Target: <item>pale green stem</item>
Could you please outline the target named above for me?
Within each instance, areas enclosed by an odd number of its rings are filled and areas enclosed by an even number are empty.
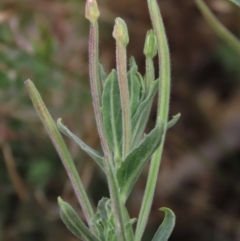
[[[129,92],[127,76],[126,52],[126,48],[122,43],[117,40],[116,43],[116,48],[117,68],[119,82],[119,86],[121,99],[122,113],[123,132],[122,149],[123,147],[122,154],[122,155],[123,160],[125,156],[129,153],[131,144],[131,131],[132,133],[131,126],[131,112],[130,107]]]
[[[96,231],[90,220],[94,213],[87,195],[75,166],[71,156],[63,139],[46,107],[41,97],[33,83],[28,79],[25,84],[34,106],[50,137],[61,159],[73,187],[74,191],[81,206],[85,217],[88,224],[92,232],[96,234]]]
[[[169,107],[170,91],[170,60],[168,44],[166,36],[163,21],[160,12],[159,7],[156,0],[148,0],[148,5],[151,19],[153,26],[154,32],[157,39],[157,43],[159,56],[159,74],[160,81],[159,86],[158,109],[157,121],[157,125],[164,125],[164,132],[162,140],[160,146],[154,154],[152,158],[146,187],[140,212],[135,235],[135,241],[140,241],[146,226],[152,204],[155,189],[159,170],[161,159],[164,142],[166,133],[166,129],[168,120]],[[160,70],[161,66],[161,72]]]
[[[105,166],[107,174],[107,178],[111,200],[112,200],[113,208],[114,215],[117,235],[118,237],[118,241],[130,241],[127,239],[127,235],[126,224],[127,222],[124,207],[122,203],[121,202],[119,188],[117,181],[117,178],[114,172],[114,169],[111,162],[108,160],[105,161]]]
[[[146,57],[146,82],[147,80],[146,87],[146,96],[148,95],[150,88],[151,85],[155,78],[154,69],[153,59],[149,57]]]
[[[100,138],[101,143],[103,150],[105,156],[110,158],[110,152],[104,132],[102,116],[101,115],[101,91],[99,67],[99,45],[98,28],[98,24],[96,20],[95,22],[91,23],[90,29],[89,42],[89,67],[90,81],[92,97],[93,101],[94,111],[97,127]]]
[[[120,196],[119,189],[117,181],[112,164],[109,158],[111,158],[109,148],[105,137],[102,118],[101,113],[101,91],[99,71],[99,57],[98,48],[99,50],[98,41],[98,25],[97,20],[91,23],[90,31],[89,44],[89,58],[90,76],[91,90],[93,98],[93,102],[96,120],[99,134],[105,157],[105,169],[107,177],[110,194],[111,199],[113,204],[114,215],[117,231],[118,241],[127,241],[126,222],[124,215],[124,208],[120,200]],[[122,61],[120,61],[120,70],[122,73],[124,68],[126,73],[126,64],[122,66]],[[123,78],[126,77],[121,75],[120,78],[124,82]],[[119,55],[122,60],[122,52]],[[126,102],[123,103],[126,105]],[[128,136],[125,137],[128,138]]]
[[[208,23],[218,36],[225,41],[231,46],[240,54],[240,40],[236,37],[219,21],[214,15],[205,3],[205,2],[201,0],[197,0],[196,3],[199,9]]]

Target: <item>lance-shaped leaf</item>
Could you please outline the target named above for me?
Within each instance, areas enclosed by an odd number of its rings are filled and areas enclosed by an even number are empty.
[[[169,129],[175,125],[181,116],[180,112],[179,114],[176,115],[172,117],[172,118],[167,124],[167,129]]]
[[[80,139],[74,134],[62,123],[62,119],[61,118],[57,120],[57,124],[58,128],[62,133],[76,142],[81,148],[84,151],[101,167],[104,172],[104,166],[103,159],[99,153],[87,145]]]
[[[81,220],[74,210],[69,204],[65,202],[64,202],[59,196],[58,201],[60,208],[60,213],[62,220],[66,226],[74,235],[80,239],[82,239],[88,241],[100,241],[97,237],[93,235],[87,227]]]
[[[34,84],[28,79],[25,83],[26,87],[31,98],[35,108],[47,131],[60,157],[65,168],[72,185],[75,193],[85,215],[87,221],[92,231],[96,229],[91,225],[90,220],[94,213],[91,205],[87,195],[77,171],[74,163],[65,143],[56,125],[46,107],[43,101]]]
[[[125,202],[131,191],[135,183],[140,175],[143,168],[151,156],[159,145],[161,141],[163,132],[163,128],[162,127],[157,125],[151,132],[150,134],[146,135],[143,141],[134,149],[128,154],[117,171],[117,177],[118,181],[123,202]]]
[[[101,63],[99,63],[100,77],[102,84],[103,86],[107,78],[107,75],[103,66]]]
[[[120,94],[118,82],[117,74],[116,70],[112,70],[107,79],[104,86],[102,101],[102,107],[101,112],[102,110],[103,124],[104,128],[106,137],[108,142],[108,145],[115,155],[115,160],[118,159],[121,161],[121,155],[122,121],[122,111],[120,98]]]
[[[154,81],[151,86],[149,93],[147,97],[139,106],[135,114],[132,119],[133,134],[132,135],[132,147],[136,146],[138,143],[143,134],[144,131],[148,120],[151,108],[153,99],[158,89],[158,81]]]
[[[167,241],[169,238],[172,232],[175,225],[175,215],[171,209],[165,207],[161,207],[160,210],[165,212],[165,216],[163,221],[153,238],[152,241]]]
[[[143,78],[141,74],[138,72],[136,73],[136,77],[137,77],[139,82],[141,86],[140,98],[140,102],[142,102],[144,100],[146,92],[146,82]]]
[[[136,76],[138,68],[135,61],[133,57],[131,57],[129,63],[130,61],[130,69],[128,73],[128,81],[130,93],[130,98],[131,112],[131,116],[133,116],[136,110],[139,105],[140,97],[141,84],[139,81],[138,77]]]

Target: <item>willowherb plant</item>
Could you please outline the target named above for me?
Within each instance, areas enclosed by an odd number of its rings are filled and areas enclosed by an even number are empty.
[[[169,51],[164,26],[156,0],[148,0],[149,11],[153,26],[153,30],[148,31],[143,52],[146,58],[146,73],[143,77],[138,71],[137,64],[132,56],[129,61],[130,67],[127,72],[126,48],[129,41],[127,26],[122,18],[116,18],[113,35],[116,41],[116,70],[114,69],[107,75],[99,61],[98,44],[98,22],[99,12],[96,0],[87,0],[86,7],[86,17],[90,22],[89,51],[89,72],[94,111],[103,154],[99,153],[88,146],[75,135],[59,119],[56,126],[33,83],[29,79],[25,82],[27,89],[38,114],[42,121],[61,159],[69,177],[75,193],[83,211],[87,225],[80,219],[71,206],[59,197],[58,201],[60,206],[62,220],[73,234],[80,239],[88,241],[141,241],[145,229],[153,199],[164,142],[166,131],[176,123],[180,115],[174,116],[172,120],[168,121],[170,91],[170,66]],[[99,202],[95,214],[69,152],[63,140],[59,130],[74,141],[96,162],[106,175],[109,190],[110,198],[103,197]],[[151,162],[146,187],[138,219],[131,219],[125,206],[132,189],[145,165],[151,158]],[[165,213],[165,218],[154,236],[152,241],[167,241],[175,225],[175,215],[169,208],[161,208]],[[147,135],[143,133],[148,120],[153,99],[158,91],[158,110],[155,128]],[[158,54],[159,60],[159,76],[155,79],[153,59]],[[137,222],[135,233],[132,226],[133,222]]]

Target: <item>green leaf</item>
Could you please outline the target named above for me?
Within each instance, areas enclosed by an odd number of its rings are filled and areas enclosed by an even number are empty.
[[[108,198],[103,197],[99,202],[98,205],[97,209],[97,213],[93,216],[92,221],[93,225],[97,225],[98,227],[99,236],[100,236],[102,241],[117,241],[116,230],[115,226],[114,221],[113,213],[111,209],[111,200]]]
[[[74,163],[65,143],[56,125],[46,107],[43,101],[34,84],[29,80],[25,81],[25,85],[27,89],[36,110],[46,129],[59,155],[65,168],[74,190],[74,191],[81,206],[87,222],[92,230],[96,228],[91,226],[90,220],[94,213],[91,205],[81,180],[77,171]]]
[[[234,3],[238,6],[240,7],[240,0],[229,0]]]
[[[107,78],[107,75],[103,66],[100,62],[99,64],[100,75],[100,79],[101,79],[103,86]]]
[[[64,202],[59,196],[58,201],[60,208],[60,213],[62,220],[66,226],[74,235],[80,239],[83,239],[87,241],[100,241],[97,237],[93,235],[87,227],[81,220],[74,210],[69,204],[65,202]]]
[[[99,153],[87,145],[80,139],[74,134],[62,123],[62,119],[61,118],[57,120],[57,125],[59,129],[62,133],[76,142],[81,148],[84,151],[101,167],[104,172],[104,164],[103,159]]]
[[[130,69],[128,73],[128,81],[130,93],[130,100],[131,112],[131,116],[133,116],[138,106],[139,106],[140,96],[141,85],[137,76],[136,76],[138,68],[135,61],[133,57],[131,57],[130,60]]]
[[[181,116],[180,112],[179,114],[176,115],[172,117],[172,118],[167,124],[167,129],[169,129],[175,125]]]
[[[135,147],[138,143],[143,134],[144,131],[148,120],[152,104],[153,99],[158,89],[158,82],[157,80],[152,83],[152,84],[148,95],[146,99],[139,105],[137,110],[135,114],[132,119],[133,134],[132,135],[132,147]]]
[[[91,219],[91,222],[93,226],[97,229],[99,239],[102,241],[105,241],[104,233],[104,229],[102,224],[101,221],[102,223],[102,218],[100,214],[98,213],[97,213],[93,215]]]
[[[165,216],[163,221],[153,238],[152,241],[167,241],[169,238],[172,232],[175,225],[175,215],[171,209],[165,207],[161,207],[160,210],[165,212]]]
[[[102,110],[103,124],[107,140],[108,143],[110,148],[113,152],[115,154],[115,158],[116,162],[121,162],[121,152],[122,130],[122,112],[119,88],[117,74],[116,70],[112,70],[107,79],[104,86],[102,102]]]
[[[126,222],[125,223],[126,229],[128,240],[134,240],[134,236],[133,225],[136,221],[137,220],[136,218],[132,218],[132,220],[130,217],[127,209],[125,205],[124,208],[124,214]]]
[[[143,168],[151,156],[159,145],[161,141],[163,132],[163,128],[159,126],[156,126],[151,132],[150,134],[145,136],[144,140],[134,149],[127,155],[125,159],[122,163],[120,167],[117,171],[117,177],[123,201],[127,200],[126,199],[129,195],[135,183],[139,177]]]
[[[139,82],[141,86],[140,101],[140,102],[144,100],[146,92],[146,81],[147,80],[143,79],[142,75],[138,72],[136,73],[136,77],[137,77]]]
[[[110,208],[108,207],[110,200],[108,198],[104,197],[99,201],[98,206],[98,208],[97,209],[100,214],[103,218],[108,219],[109,217],[109,210]]]

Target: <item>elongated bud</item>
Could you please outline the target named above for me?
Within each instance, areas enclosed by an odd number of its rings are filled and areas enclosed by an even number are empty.
[[[120,18],[116,18],[115,20],[115,24],[113,32],[113,37],[123,45],[126,46],[129,42],[129,38],[127,26],[124,20]]]
[[[153,31],[154,30],[149,30],[147,33],[145,41],[144,50],[144,52],[145,56],[152,59],[157,53],[157,46],[156,37]]]
[[[97,1],[95,0],[87,0],[86,4],[85,13],[85,17],[92,23],[96,22],[98,18],[100,15],[100,13],[98,9]]]

